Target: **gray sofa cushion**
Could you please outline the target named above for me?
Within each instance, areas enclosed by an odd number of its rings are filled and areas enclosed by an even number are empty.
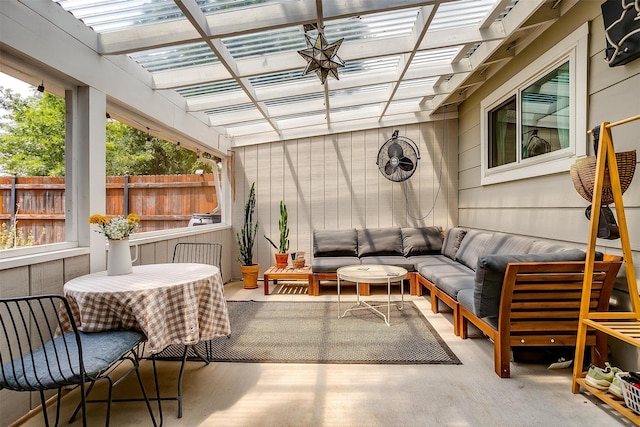
[[[500,255],[524,254],[528,253],[530,248],[534,241],[532,238],[507,234],[499,232],[495,232],[487,244],[485,248],[484,254]]]
[[[464,289],[473,289],[474,285],[474,279],[473,272],[465,273],[445,275],[439,278],[435,284],[437,288],[445,293],[455,300],[458,300],[458,293]]]
[[[448,230],[447,231],[444,237],[441,253],[450,259],[455,260],[456,254],[463,239],[466,233],[466,230],[458,227],[455,227]]]
[[[455,261],[451,260],[443,255],[435,254],[437,255],[423,255],[408,257],[408,260],[412,262],[414,266],[415,271],[419,271],[420,267],[423,266],[427,267],[430,265],[444,264],[443,260],[447,260],[451,262]]]
[[[312,264],[312,271],[315,273],[335,273],[337,269],[344,266],[353,265],[360,265],[360,258],[353,256],[355,257],[314,257]]]
[[[374,264],[387,265],[401,267],[405,269],[409,272],[415,271],[414,263],[409,259],[403,256],[395,255],[374,255],[360,258],[361,264]]]
[[[357,256],[357,234],[356,229],[348,229],[346,230],[314,230],[313,235],[313,253],[314,257],[343,256]]]
[[[535,240],[529,248],[528,253],[547,253],[563,251],[569,249],[566,245],[549,241]]]
[[[572,249],[553,253],[539,254],[505,255],[489,255],[481,256],[478,260],[475,276],[474,293],[474,303],[475,313],[479,318],[494,316],[498,316],[502,288],[505,271],[508,263],[517,262],[551,262],[584,261],[585,257],[585,252],[578,249]],[[602,254],[596,254],[597,259],[602,259]]]
[[[460,305],[468,309],[475,314],[474,303],[474,288],[468,288],[459,291],[457,296],[458,298],[457,300]]]
[[[401,231],[402,235],[403,255],[407,257],[414,256],[432,254],[439,254],[442,249],[442,245],[444,238],[442,232],[442,228],[438,226],[433,227],[413,228],[402,228]]]
[[[400,227],[388,227],[390,228],[364,229],[357,229],[358,252],[357,253],[359,257],[375,255],[402,255],[402,237]]]
[[[478,257],[485,254],[486,247],[493,235],[493,233],[484,231],[474,230],[469,230],[464,237],[456,254],[455,259],[475,271],[477,265]]]
[[[460,263],[449,259],[445,257],[442,257],[439,264],[433,263],[422,263],[418,265],[418,272],[430,282],[453,298],[457,299],[457,293],[462,289],[473,288],[475,275],[474,271]]]

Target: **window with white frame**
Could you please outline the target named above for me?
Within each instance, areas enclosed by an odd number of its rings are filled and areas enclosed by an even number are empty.
[[[481,183],[484,185],[567,171],[577,156],[586,155],[586,123],[587,27],[583,26],[534,61],[481,103],[482,165]]]

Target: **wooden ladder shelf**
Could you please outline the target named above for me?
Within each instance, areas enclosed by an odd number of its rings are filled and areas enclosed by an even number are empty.
[[[614,123],[603,122],[600,127],[600,139],[597,152],[595,183],[592,199],[592,207],[584,278],[572,382],[572,393],[579,393],[581,387],[608,404],[636,424],[640,426],[640,416],[625,406],[624,401],[616,400],[609,394],[591,387],[585,383],[586,372],[583,371],[584,358],[587,330],[591,328],[640,348],[640,303],[626,219],[624,209],[620,179],[613,143],[611,128],[640,119],[639,115]],[[631,304],[631,311],[621,312],[589,312],[589,298],[594,265],[597,233],[606,168],[607,168],[617,216],[627,283]]]

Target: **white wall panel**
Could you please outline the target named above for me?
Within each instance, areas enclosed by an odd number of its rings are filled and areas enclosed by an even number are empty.
[[[351,209],[351,223],[350,227],[359,228],[364,228],[366,224],[366,200],[367,188],[366,177],[369,170],[372,175],[377,171],[369,165],[370,161],[370,157],[368,157],[365,149],[366,145],[366,140],[364,131],[351,134],[351,153],[352,157],[351,162],[352,166],[351,171],[351,184],[352,188]]]
[[[337,229],[346,229],[352,227],[352,203],[354,192],[352,181],[352,176],[360,161],[353,158],[351,146],[352,141],[350,132],[336,135],[333,139],[335,146],[337,166],[336,174],[337,196]]]
[[[307,167],[303,162],[307,163],[311,173],[310,181],[311,183],[311,192],[309,200],[311,216],[311,229],[325,229],[329,228],[325,224],[325,174],[326,170],[325,161],[325,141],[324,137],[313,137],[310,141],[309,158],[305,160],[301,158],[299,162],[299,168]]]
[[[364,167],[366,180],[365,201],[365,222],[364,227],[373,228],[379,226],[379,214],[380,210],[379,199],[380,199],[379,188],[381,182],[386,180],[380,173],[378,167],[375,163],[380,146],[385,140],[380,141],[378,130],[368,130],[364,132],[365,136],[365,156]],[[367,162],[366,159],[373,159]]]

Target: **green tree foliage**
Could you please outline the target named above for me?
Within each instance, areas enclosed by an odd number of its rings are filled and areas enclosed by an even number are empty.
[[[65,111],[64,102],[61,98],[45,93],[42,99],[32,97],[24,99],[19,94],[8,89],[0,91],[0,107],[8,112],[0,122],[0,169],[11,174],[37,176],[64,176],[64,161]]]
[[[41,99],[30,97],[24,98],[11,90],[0,87],[0,108],[6,112],[0,119],[0,171],[21,176],[65,176],[64,156],[65,140],[65,100],[48,93]],[[106,175],[146,175],[189,174],[200,168],[209,173],[213,170],[210,162],[198,162],[196,153],[185,149],[176,149],[176,145],[153,136],[147,142],[147,133],[118,122],[114,121],[106,123]]]
[[[107,123],[106,167],[107,175],[151,175],[184,174],[194,173],[198,168],[210,173],[212,169],[210,163],[198,162],[196,153],[183,149],[177,149],[176,145],[155,137],[150,137],[150,141],[147,141],[148,134],[139,130],[118,122]]]

